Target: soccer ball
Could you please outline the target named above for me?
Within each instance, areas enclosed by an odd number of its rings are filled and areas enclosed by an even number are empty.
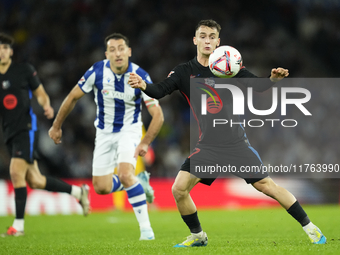
[[[241,55],[238,50],[233,47],[229,46],[221,46],[217,48],[211,53],[211,54],[209,58],[209,67],[211,71],[214,75],[219,77],[222,78],[231,78],[235,76],[239,71],[242,66],[242,59]]]

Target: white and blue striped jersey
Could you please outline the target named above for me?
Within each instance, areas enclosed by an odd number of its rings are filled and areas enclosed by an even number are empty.
[[[151,79],[148,73],[137,65],[131,62],[130,61],[127,71],[123,74],[119,75],[114,73],[111,69],[109,60],[106,59],[95,63],[77,83],[84,93],[88,93],[94,90],[94,100],[97,106],[97,116],[94,123],[95,127],[107,132],[117,132],[128,129],[133,125],[138,126],[142,125],[141,117],[142,99],[143,99],[147,107],[154,105],[158,105],[158,101],[148,96],[139,89],[134,89],[127,83],[130,73],[133,72],[141,76],[143,80],[149,83],[152,83]]]

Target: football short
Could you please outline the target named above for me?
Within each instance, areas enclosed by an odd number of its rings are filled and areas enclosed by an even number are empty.
[[[195,176],[201,179],[201,183],[208,185],[212,184],[217,177],[235,177],[243,178],[248,183],[254,183],[264,178],[268,177],[268,173],[260,171],[259,170],[263,164],[256,150],[250,146],[247,140],[245,140],[231,146],[222,148],[198,144],[191,155],[185,160],[180,169],[180,170],[189,172]],[[215,171],[211,171],[212,168]]]
[[[117,132],[118,133],[110,133],[104,132],[100,129],[97,129],[96,133],[94,153],[93,156],[93,163],[92,172],[93,176],[103,176],[114,172],[114,168],[120,163],[128,163],[132,164],[135,169],[136,165],[136,158],[134,158],[135,149],[141,140],[142,134],[141,126],[130,130]]]
[[[18,133],[7,141],[6,145],[12,159],[13,158],[21,158],[25,160],[30,164],[32,164],[33,163],[35,159],[39,159],[37,150],[38,138],[38,131],[28,130],[23,130]]]

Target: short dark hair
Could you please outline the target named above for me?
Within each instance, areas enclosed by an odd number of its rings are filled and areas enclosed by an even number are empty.
[[[14,43],[14,38],[4,33],[0,33],[0,44],[7,44],[11,46],[9,47],[12,47]]]
[[[107,47],[107,42],[111,39],[117,40],[122,39],[123,39],[128,47],[129,47],[129,39],[125,36],[120,33],[114,33],[106,37],[104,43],[105,41],[105,47]]]
[[[206,26],[210,28],[216,28],[219,34],[221,30],[221,26],[215,21],[211,19],[207,19],[209,20],[202,20],[197,24],[196,28],[195,32],[196,31],[202,26]]]

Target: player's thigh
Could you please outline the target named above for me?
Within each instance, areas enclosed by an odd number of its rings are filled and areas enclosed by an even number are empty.
[[[117,164],[117,158],[118,154],[117,153],[119,133],[106,133],[98,129],[97,129],[95,142],[95,146],[93,156],[92,175],[100,177],[101,176],[106,176],[113,173],[114,169]]]
[[[134,170],[135,169],[137,160],[134,156],[135,150],[139,143],[140,143],[142,134],[140,129],[130,129],[132,130],[120,132],[120,135],[118,143],[117,153],[118,155],[117,160],[118,164],[123,163],[128,163],[132,165]]]
[[[99,176],[93,176],[92,179],[93,186],[95,190],[98,194],[107,194],[111,192],[113,183],[112,177],[113,179],[113,175],[111,172],[110,174]]]
[[[37,145],[38,134],[36,131],[30,130],[23,130],[17,134],[7,141],[6,145],[8,150],[11,157],[12,158],[17,158],[25,160],[29,164],[33,164],[34,161],[37,157],[37,153],[36,149]]]
[[[173,187],[172,186],[173,193],[180,192],[190,192],[191,190],[201,179],[197,177],[186,171],[180,170],[177,175],[174,182]]]
[[[8,150],[11,156],[10,169],[10,173],[12,181],[15,186],[19,185],[26,185],[25,181],[26,173],[27,173],[29,164],[33,163],[34,159],[36,155],[36,132],[32,131],[24,130],[17,134],[9,140],[6,144]]]
[[[45,188],[46,184],[46,177],[42,175],[39,169],[37,160],[34,160],[33,164],[29,164],[28,166],[28,170],[26,176],[26,180],[30,187],[36,189],[41,189]]]
[[[137,180],[135,176],[135,170],[132,164],[123,162],[118,164],[118,168],[117,173],[118,171],[118,176],[120,180],[124,187],[129,187],[136,183]]]
[[[26,186],[26,182],[25,178],[27,171],[28,167],[28,163],[23,159],[19,158],[11,158],[10,165],[10,174],[11,180],[13,184],[14,188]]]

